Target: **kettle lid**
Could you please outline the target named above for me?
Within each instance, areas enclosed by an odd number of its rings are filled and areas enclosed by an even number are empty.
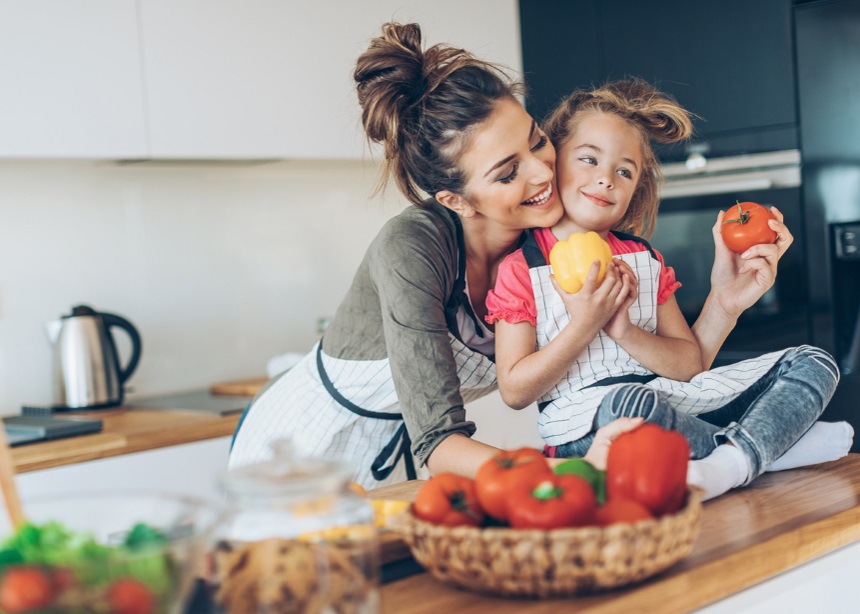
[[[72,308],[71,314],[63,315],[62,318],[68,318],[82,316],[95,316],[100,315],[94,309],[86,305],[77,305]]]

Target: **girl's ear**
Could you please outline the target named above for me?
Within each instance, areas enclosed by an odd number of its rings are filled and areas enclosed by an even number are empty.
[[[447,208],[453,211],[463,218],[474,217],[475,211],[468,201],[460,195],[454,193],[447,190],[443,190],[436,193],[435,197],[438,202]]]

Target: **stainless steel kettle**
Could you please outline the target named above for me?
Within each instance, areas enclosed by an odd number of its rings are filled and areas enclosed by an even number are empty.
[[[45,323],[46,330],[53,347],[54,406],[81,409],[93,409],[110,407],[123,404],[123,385],[136,369],[141,353],[141,341],[137,330],[129,321],[117,315],[97,312],[89,306],[81,305],[73,307],[71,314],[64,315],[58,320]],[[132,345],[131,355],[124,367],[120,367],[118,355],[111,331],[112,328],[121,328],[129,335]]]

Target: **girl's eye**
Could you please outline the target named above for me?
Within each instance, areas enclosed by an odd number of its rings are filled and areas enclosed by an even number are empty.
[[[540,139],[538,141],[535,146],[531,148],[531,151],[536,151],[542,148],[547,144],[548,140],[548,139],[546,135],[541,135]]]
[[[517,177],[518,171],[518,163],[515,163],[511,171],[508,175],[503,176],[498,179],[501,183],[506,184],[510,183]]]
[[[617,173],[627,178],[632,178],[632,173],[627,169],[618,169]]]
[[[581,161],[587,164],[594,165],[598,162],[596,160],[594,157],[588,156],[584,156],[580,158],[580,162]]]

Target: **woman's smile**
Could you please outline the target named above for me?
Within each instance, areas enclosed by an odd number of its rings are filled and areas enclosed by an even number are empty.
[[[554,193],[552,183],[550,183],[544,190],[532,197],[522,202],[523,206],[540,207],[549,203]]]

